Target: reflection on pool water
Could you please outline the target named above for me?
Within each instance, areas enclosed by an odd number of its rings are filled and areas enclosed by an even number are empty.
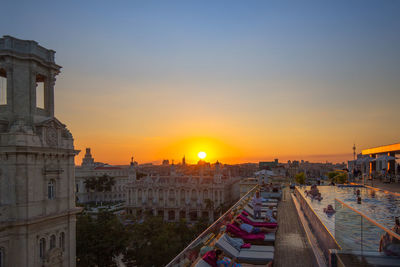
[[[305,197],[304,190],[310,190],[309,186],[305,187],[299,187],[298,189],[326,227],[335,238],[342,248],[355,249],[359,248],[362,243],[364,249],[378,250],[380,237],[385,232],[365,219],[361,221],[361,216],[347,208],[343,207],[337,203],[335,208],[335,198],[340,200],[369,217],[383,226],[389,229],[393,228],[395,216],[400,216],[400,197],[371,189],[363,187],[356,188],[352,187],[322,186],[317,186],[323,198],[321,201],[313,200],[309,197]],[[322,211],[329,203],[338,211],[334,214],[329,216]],[[359,188],[362,200],[361,204],[357,204],[357,197],[355,192]],[[360,237],[362,229],[362,239]]]

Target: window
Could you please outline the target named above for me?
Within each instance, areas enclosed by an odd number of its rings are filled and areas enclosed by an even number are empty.
[[[54,180],[50,180],[48,183],[48,199],[54,199],[55,197],[55,182]]]
[[[55,235],[51,235],[50,240],[50,249],[52,249],[56,247],[56,236]]]
[[[59,247],[63,250],[61,251],[65,251],[65,233],[63,232],[61,232],[59,238]]]
[[[6,73],[4,69],[0,69],[0,105],[7,105],[7,78]]]
[[[46,246],[46,242],[44,238],[42,238],[40,239],[39,250],[39,255],[41,259],[44,259],[45,255]]]
[[[44,109],[45,107],[45,96],[44,98],[45,92],[45,77],[41,75],[37,75],[36,78],[36,107],[39,108]]]
[[[76,184],[76,191],[78,194],[79,190],[79,184]]]

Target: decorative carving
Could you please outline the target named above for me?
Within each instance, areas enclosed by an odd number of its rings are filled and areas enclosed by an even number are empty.
[[[33,130],[31,126],[26,124],[24,120],[20,119],[18,119],[11,125],[10,129],[10,133],[27,133],[32,134],[33,132]]]
[[[53,248],[47,253],[44,266],[51,266],[53,267],[62,266],[62,259],[63,253],[62,249],[58,248]]]
[[[51,147],[56,147],[58,144],[58,138],[57,129],[48,127],[46,131],[46,143]]]

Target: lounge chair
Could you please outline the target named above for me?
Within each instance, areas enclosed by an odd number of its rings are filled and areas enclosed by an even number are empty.
[[[260,223],[259,219],[258,221],[254,221],[247,217],[241,214],[240,215],[236,217],[240,219],[243,221],[243,222],[251,225],[255,227],[262,227],[271,228],[275,228],[277,227],[277,223],[273,223],[262,221]]]
[[[246,211],[254,220],[255,218],[254,211],[251,207],[247,205],[247,206],[244,207],[244,211]],[[265,217],[266,215],[265,210],[262,209],[261,212],[261,217]],[[276,211],[275,207],[273,210]]]
[[[245,242],[253,244],[266,244],[264,245],[270,244],[274,244],[275,240],[275,233],[263,233],[251,234],[246,232],[241,229],[235,224],[228,224],[226,230],[227,231],[231,233],[235,236],[243,239]]]
[[[210,265],[202,259],[201,259],[196,263],[195,267],[213,267]]]
[[[229,257],[236,257],[238,262],[254,264],[266,264],[273,260],[274,256],[274,247],[270,246],[259,246],[253,245],[249,248],[242,248],[239,250],[237,249],[229,243],[226,237],[225,233],[220,239],[218,239],[215,245],[223,251]]]
[[[282,192],[280,191],[278,192],[261,192],[261,196],[264,198],[270,198],[279,199],[279,201],[282,197]]]
[[[270,208],[271,205],[275,210],[277,208],[277,204],[275,203],[273,203],[268,205],[264,205],[260,208],[264,211],[267,210]],[[250,201],[247,205],[253,209],[254,209],[254,207],[252,203]]]

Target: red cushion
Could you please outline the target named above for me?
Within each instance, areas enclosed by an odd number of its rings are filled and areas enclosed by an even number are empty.
[[[217,264],[217,259],[216,254],[214,250],[207,252],[203,257],[202,259],[206,262],[213,267],[218,267]]]
[[[273,228],[277,227],[277,223],[261,222],[254,222],[247,217],[243,216],[244,215],[240,215],[237,217],[243,221],[243,222],[251,225],[255,227],[260,227]]]

